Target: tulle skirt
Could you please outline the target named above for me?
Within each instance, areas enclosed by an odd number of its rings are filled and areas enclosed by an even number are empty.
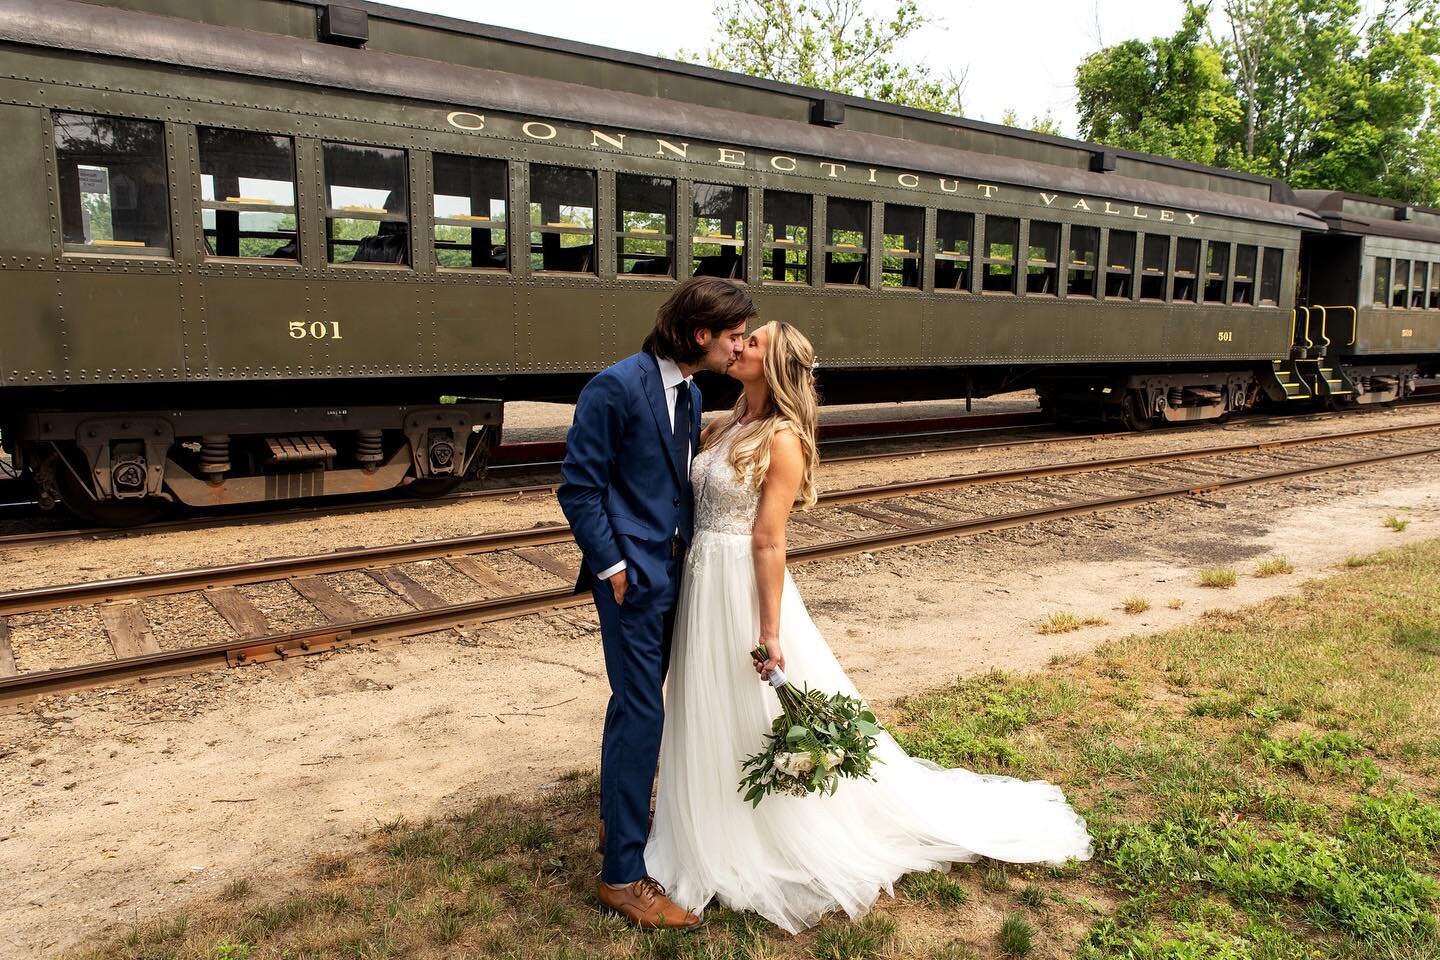
[[[1016,863],[1059,863],[1092,855],[1086,824],[1055,785],[945,768],[907,755],[887,733],[877,743],[875,780],[842,780],[835,795],[770,795],[752,809],[737,790],[744,758],[757,752],[780,708],[775,692],[754,672],[749,654],[759,636],[758,600],[749,536],[704,531],[697,533],[688,556],[677,613],[668,680],[655,821],[645,852],[646,867],[676,902],[699,914],[716,897],[725,907],[755,912],[795,934],[837,909],[857,919],[906,872],[948,869],[950,864],[985,857]],[[782,598],[780,635],[788,679],[801,686],[859,696],[811,620],[787,570]]]

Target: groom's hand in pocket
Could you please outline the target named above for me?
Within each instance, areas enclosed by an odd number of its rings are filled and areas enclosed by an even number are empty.
[[[623,605],[625,593],[628,587],[628,582],[627,571],[622,569],[609,577],[609,582],[612,588],[614,598],[617,605]]]

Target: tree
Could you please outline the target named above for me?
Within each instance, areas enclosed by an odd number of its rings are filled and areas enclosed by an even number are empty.
[[[721,0],[714,9],[720,36],[703,52],[681,51],[676,55],[681,59],[784,82],[950,114],[961,113],[964,73],[934,76],[926,65],[903,63],[895,57],[899,43],[934,21],[920,13],[915,0],[900,0],[890,20],[863,14],[861,0]]]
[[[1056,136],[1063,136],[1063,132],[1057,119],[1048,110],[1044,116],[1033,115],[1028,124],[1022,124],[1017,111],[1012,108],[1007,108],[1002,115],[1000,123],[1005,126],[1030,130],[1034,132]]]
[[[1224,164],[1229,158],[1228,131],[1237,124],[1240,107],[1220,53],[1204,41],[1209,8],[1190,2],[1176,35],[1144,42],[1135,38],[1093,53],[1078,66],[1076,80],[1080,134],[1084,138],[1112,145],[1207,164]]]
[[[1360,0],[1221,0],[1219,36],[1208,31],[1209,8],[1192,2],[1176,35],[1147,42],[1131,40],[1090,55],[1077,72],[1081,135],[1120,146],[1277,177],[1299,188],[1337,189],[1423,203],[1440,201],[1440,0],[1389,0],[1368,20]]]

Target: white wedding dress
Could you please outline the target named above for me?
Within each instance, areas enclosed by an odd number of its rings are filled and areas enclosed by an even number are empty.
[[[727,908],[753,911],[795,934],[837,908],[858,919],[906,872],[948,869],[948,864],[985,857],[1016,863],[1059,863],[1092,855],[1085,821],[1069,807],[1057,785],[943,768],[906,754],[887,733],[879,737],[875,780],[845,779],[834,795],[770,795],[752,809],[737,790],[744,758],[757,752],[780,707],[773,689],[755,673],[749,653],[758,640],[760,616],[750,542],[759,493],[735,477],[726,457],[734,432],[694,458],[691,471],[696,497],[696,531],[686,561],[672,644],[655,818],[644,856],[648,872],[663,884],[674,901],[697,914],[715,897]],[[780,636],[789,680],[819,690],[859,695],[814,625],[787,570],[782,594]]]

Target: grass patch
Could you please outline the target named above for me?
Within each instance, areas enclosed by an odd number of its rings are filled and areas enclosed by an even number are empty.
[[[1264,578],[1293,573],[1294,569],[1290,561],[1281,555],[1263,560],[1256,567],[1254,575],[1258,578]]]
[[[1226,567],[1211,567],[1201,571],[1198,578],[1199,585],[1203,587],[1226,589],[1235,586],[1237,579],[1236,570]]]
[[[999,933],[999,944],[1002,951],[1009,956],[1023,957],[1029,955],[1033,948],[1033,928],[1025,918],[1017,914],[1013,914],[1006,917],[1002,923]]]
[[[594,908],[596,782],[591,774],[570,775],[534,798],[497,798],[441,818],[386,823],[337,867],[321,860],[291,893],[274,896],[233,883],[212,900],[71,953],[80,960],[440,957],[491,957],[500,960],[811,960],[1043,956],[1148,960],[1417,959],[1440,955],[1440,540],[1382,553],[1286,596],[1154,636],[1129,636],[1031,675],[988,674],[908,698],[881,717],[907,751],[943,765],[1059,783],[1087,821],[1095,842],[1094,860],[1053,869],[984,862],[907,877],[860,922],[834,916],[796,938],[753,915],[711,906],[699,932],[642,935]]]
[[[1107,624],[1106,619],[1096,616],[1082,618],[1072,612],[1060,612],[1047,616],[1036,622],[1035,627],[1038,633],[1045,635],[1065,633],[1092,626],[1102,626]]]
[[[1411,521],[1398,518],[1394,515],[1388,515],[1383,522],[1385,527],[1395,532],[1403,532],[1409,525]]]
[[[1151,605],[1149,601],[1141,597],[1133,596],[1124,600],[1122,608],[1126,614],[1135,615],[1146,612],[1151,609]]]
[[[1176,598],[1169,601],[1168,600],[1167,607],[1172,610],[1179,610],[1183,608],[1185,600]]]

